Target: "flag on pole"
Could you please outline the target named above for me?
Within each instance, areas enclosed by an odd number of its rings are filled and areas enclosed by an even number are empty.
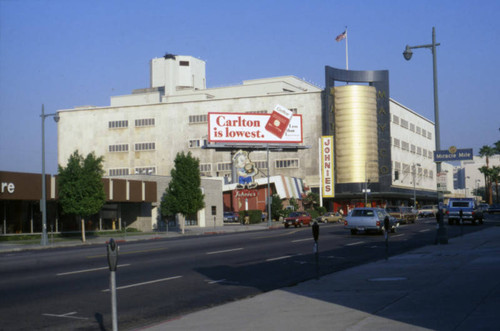
[[[347,36],[347,32],[345,29],[345,31],[338,35],[335,39],[338,43],[339,42],[346,38]]]

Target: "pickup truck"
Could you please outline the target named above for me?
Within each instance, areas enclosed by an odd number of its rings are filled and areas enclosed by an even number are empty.
[[[351,212],[345,219],[344,224],[344,229],[349,229],[352,235],[356,235],[358,231],[366,231],[364,232],[373,231],[383,233],[384,231],[384,221],[386,217],[389,218],[389,228],[392,233],[396,232],[396,229],[399,225],[399,221],[395,218],[391,216],[382,208],[354,208]]]
[[[451,225],[455,223],[460,225],[460,217],[463,222],[468,221],[475,225],[478,220],[481,225],[483,222],[483,212],[477,208],[476,201],[472,198],[450,198],[448,204],[447,212],[448,220],[448,224]]]

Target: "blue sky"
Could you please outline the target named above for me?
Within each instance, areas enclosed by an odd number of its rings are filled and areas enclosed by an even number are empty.
[[[345,42],[335,42],[335,37],[348,26],[349,70],[389,70],[390,94],[393,99],[434,121],[432,73],[432,53],[426,49],[416,49],[411,61],[404,60],[402,53],[406,45],[422,45],[432,43],[432,26],[436,28],[438,46],[437,61],[442,150],[454,145],[460,148],[473,148],[476,155],[481,146],[492,144],[500,139],[500,68],[498,59],[500,48],[500,26],[497,21],[500,10],[500,1],[465,1],[461,0],[335,1],[281,1],[191,1],[143,0],[139,1],[73,0],[0,0],[0,171],[41,172],[41,105],[45,104],[46,113],[85,105],[108,106],[110,96],[128,94],[134,89],[149,87],[149,60],[169,53],[194,56],[206,61],[208,87],[240,84],[243,80],[288,75],[294,75],[324,88],[324,65],[345,69]],[[55,174],[57,170],[57,126],[49,117],[46,121],[46,172]]]

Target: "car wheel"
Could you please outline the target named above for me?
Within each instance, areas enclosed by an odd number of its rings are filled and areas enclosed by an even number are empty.
[[[301,221],[299,224],[299,227],[302,227],[303,225],[303,223]]]
[[[288,228],[290,226],[287,224],[285,224],[285,228]]]
[[[350,230],[351,234],[352,235],[356,235],[357,234],[357,230],[356,229],[352,229]]]

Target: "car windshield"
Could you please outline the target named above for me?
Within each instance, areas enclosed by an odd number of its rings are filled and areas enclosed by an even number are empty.
[[[291,212],[289,216],[291,217],[294,217],[301,216],[301,213],[297,212],[293,212],[292,213]]]
[[[452,202],[452,207],[469,207],[469,202]]]
[[[353,210],[351,216],[356,217],[374,216],[374,211],[372,210],[359,209],[357,210]]]
[[[399,208],[397,207],[388,207],[385,209],[389,212],[399,212]]]

